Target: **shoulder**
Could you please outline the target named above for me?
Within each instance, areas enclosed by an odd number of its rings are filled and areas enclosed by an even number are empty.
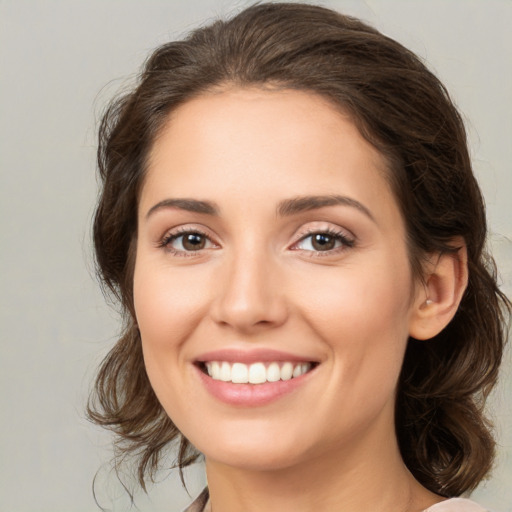
[[[488,512],[488,511],[476,503],[470,500],[462,498],[452,498],[436,504],[424,511],[425,512]]]

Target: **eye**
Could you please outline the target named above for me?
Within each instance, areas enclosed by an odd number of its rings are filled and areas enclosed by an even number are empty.
[[[292,248],[305,251],[322,252],[328,252],[347,247],[353,247],[354,243],[354,240],[350,239],[343,233],[328,230],[326,231],[320,231],[311,233],[301,238]]]
[[[191,230],[189,231],[182,231],[175,233],[171,233],[163,239],[160,245],[175,253],[186,253],[195,252],[214,247],[214,245],[207,235],[198,231]]]

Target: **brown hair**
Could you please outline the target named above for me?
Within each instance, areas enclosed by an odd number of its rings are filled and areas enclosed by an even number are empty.
[[[396,430],[403,459],[417,480],[432,491],[449,497],[473,489],[488,472],[494,456],[494,442],[483,409],[486,397],[496,381],[506,335],[504,315],[511,305],[497,286],[493,260],[485,254],[486,224],[483,200],[471,168],[463,122],[444,87],[412,52],[360,21],[317,6],[287,3],[264,3],[250,7],[228,21],[217,21],[193,32],[183,41],[171,42],[158,48],[147,61],[134,90],[111,103],[103,118],[99,135],[98,163],[102,186],[94,222],[94,239],[98,272],[103,282],[121,304],[125,313],[124,333],[102,363],[88,407],[89,418],[117,433],[120,453],[137,455],[139,481],[144,489],[146,475],[153,477],[164,449],[172,440],[180,442],[178,466],[183,468],[197,458],[197,452],[180,433],[159,404],[145,372],[140,337],[134,319],[132,285],[137,229],[137,200],[144,177],[146,160],[155,137],[173,109],[201,93],[227,84],[285,87],[314,92],[327,98],[347,112],[363,134],[389,162],[391,181],[407,226],[411,265],[419,275],[423,253],[453,251],[453,237],[463,237],[468,249],[469,283],[455,318],[438,336],[424,343],[410,338],[399,382],[396,407]]]

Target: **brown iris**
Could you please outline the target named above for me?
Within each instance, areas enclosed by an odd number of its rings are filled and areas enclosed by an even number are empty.
[[[317,233],[312,236],[312,240],[311,242],[314,249],[318,251],[325,251],[333,249],[335,246],[336,240],[333,236],[323,233]]]
[[[199,233],[189,233],[184,235],[183,234],[182,244],[185,250],[190,251],[195,251],[203,249],[205,247],[206,241],[205,237]]]

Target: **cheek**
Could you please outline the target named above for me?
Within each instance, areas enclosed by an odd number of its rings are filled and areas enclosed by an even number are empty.
[[[332,418],[324,433],[325,438],[338,439],[338,432],[356,434],[366,425],[370,425],[384,410],[392,422],[397,384],[400,373],[408,337],[408,315],[409,281],[404,279],[401,283],[388,279],[378,280],[379,273],[359,273],[354,271],[350,277],[347,273],[337,281],[331,278],[328,286],[318,286],[317,293],[311,292],[308,299],[307,321],[317,336],[329,349],[332,376],[323,392],[326,399],[321,415]],[[332,410],[351,411],[350,415],[332,416]]]
[[[307,311],[310,321],[333,333],[338,329],[347,330],[355,330],[361,333],[379,330],[386,326],[386,330],[408,325],[412,281],[409,274],[397,268],[398,265],[390,261],[386,261],[380,264],[375,260],[369,265],[349,266],[335,270],[329,269],[323,272],[305,273],[296,281],[297,285],[293,293],[303,305],[302,309]]]
[[[203,277],[197,272],[173,272],[160,263],[156,262],[147,264],[142,260],[136,263],[134,278],[134,301],[136,317],[143,339],[143,344],[159,346],[163,349],[178,345],[184,340],[204,314],[205,295]]]
[[[141,336],[145,367],[152,387],[160,402],[169,415],[173,414],[173,421],[180,418],[180,412],[183,408],[182,397],[190,397],[190,391],[186,386],[187,373],[190,369],[187,360],[187,343],[198,324],[204,316],[205,293],[201,285],[202,276],[194,275],[183,276],[184,272],[174,272],[164,264],[141,257],[136,263],[134,275],[134,302],[136,317]]]
[[[390,387],[394,387],[399,374],[408,337],[411,282],[410,275],[402,270],[407,267],[407,260],[402,257],[405,267],[400,268],[399,262],[390,257],[379,265],[374,259],[374,265],[339,269],[338,273],[317,274],[314,279],[302,280],[302,286],[294,292],[302,301],[302,309],[310,326],[327,345],[337,366],[336,372],[344,378],[365,385],[365,379],[377,386],[388,382]]]

